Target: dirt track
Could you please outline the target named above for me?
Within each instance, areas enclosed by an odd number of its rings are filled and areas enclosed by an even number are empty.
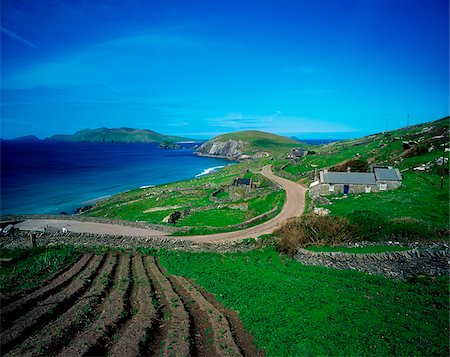
[[[0,335],[2,355],[21,356],[33,356],[56,355],[62,356],[95,355],[130,356],[144,355],[181,356],[193,355],[204,356],[256,356],[260,354],[253,345],[251,336],[243,328],[242,322],[236,318],[237,314],[224,309],[211,295],[205,295],[186,279],[168,274],[153,256],[110,253],[101,255],[85,254],[71,267],[48,283],[54,287],[53,294],[49,296],[49,290],[46,285],[36,290],[31,301],[25,293],[14,296],[10,302],[0,309],[1,316],[8,311],[8,324],[3,324]],[[68,281],[63,285],[62,276]]]
[[[239,240],[247,238],[255,238],[265,234],[270,234],[277,228],[286,222],[290,217],[298,217],[303,213],[305,205],[305,197],[306,189],[295,182],[282,178],[273,174],[269,165],[262,168],[262,174],[272,181],[280,185],[286,192],[286,199],[282,211],[275,217],[268,221],[253,227],[237,231],[207,235],[185,236],[173,237],[173,239],[208,243],[221,242],[227,242]],[[152,229],[137,228],[114,224],[87,222],[83,222],[74,220],[52,219],[38,219],[34,220],[27,220],[15,226],[22,230],[37,230],[43,231],[45,226],[60,229],[64,228],[70,231],[80,233],[89,233],[128,236],[153,237],[167,237],[169,233]]]

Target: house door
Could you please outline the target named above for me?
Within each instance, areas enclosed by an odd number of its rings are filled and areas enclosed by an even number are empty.
[[[349,192],[349,185],[344,185],[344,189],[343,193],[346,194],[350,193]]]

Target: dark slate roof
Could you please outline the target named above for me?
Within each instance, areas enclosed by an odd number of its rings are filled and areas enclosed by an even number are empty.
[[[323,172],[323,183],[334,184],[355,184],[372,185],[376,185],[375,175],[372,173],[335,172]]]
[[[374,168],[374,170],[375,176],[377,180],[398,181],[401,181],[402,179],[401,175],[398,169],[380,168]]]
[[[238,185],[250,185],[250,179],[246,178],[240,178],[235,181],[235,183]]]

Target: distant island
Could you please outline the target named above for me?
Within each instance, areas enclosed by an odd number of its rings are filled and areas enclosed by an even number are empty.
[[[111,142],[134,143],[172,143],[185,141],[189,141],[192,139],[176,136],[164,135],[151,130],[143,129],[138,129],[122,127],[123,128],[109,128],[87,129],[81,130],[71,135],[54,135],[44,140],[48,141],[69,142]]]
[[[23,142],[37,142],[41,141],[37,136],[33,135],[27,135],[25,136],[19,137],[12,139],[12,141]]]

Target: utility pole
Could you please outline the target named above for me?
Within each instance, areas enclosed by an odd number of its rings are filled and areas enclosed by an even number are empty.
[[[407,127],[409,127],[410,118],[410,114],[408,112],[407,117]]]
[[[388,130],[388,119],[386,119],[386,127],[385,132],[389,131]]]
[[[442,190],[444,183],[444,177],[446,164],[445,163],[445,156],[446,142],[447,144],[446,136],[448,139],[448,130],[449,129],[445,128],[444,139],[443,149],[442,164],[442,169],[441,178],[440,187]]]

